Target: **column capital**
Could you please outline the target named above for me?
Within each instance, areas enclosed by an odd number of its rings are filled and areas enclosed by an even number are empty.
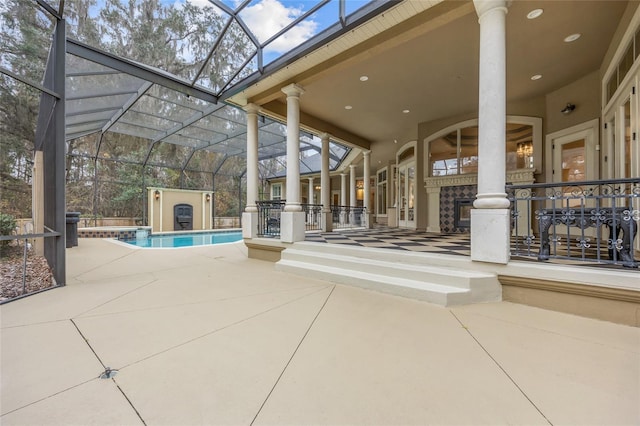
[[[350,171],[356,170],[354,169],[358,166],[357,165],[351,164],[349,165]]]
[[[371,152],[371,150],[365,150],[367,151],[363,151],[364,158],[365,157],[366,157],[370,156]]]
[[[243,107],[243,109],[246,113],[251,114],[258,114],[261,108],[257,105],[253,103],[249,103]]]
[[[305,93],[305,90],[300,86],[294,83],[289,85],[282,88],[281,91],[287,95],[287,97],[298,97]]]
[[[322,140],[330,140],[330,134],[325,132],[323,133],[321,133],[317,136]]]
[[[506,14],[511,3],[511,0],[473,0],[474,6],[480,21],[484,14],[495,9],[502,10]]]

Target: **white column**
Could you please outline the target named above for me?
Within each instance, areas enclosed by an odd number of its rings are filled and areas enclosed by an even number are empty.
[[[314,196],[313,198],[314,192],[314,178],[310,177],[308,179],[308,204],[314,204]]]
[[[370,194],[371,190],[370,185],[370,157],[371,151],[364,151],[364,166],[363,177],[364,183],[363,188],[364,192],[363,197],[363,204],[365,208],[365,227],[369,228],[371,224],[372,213],[373,213],[370,209]]]
[[[256,203],[259,197],[258,150],[258,115],[259,107],[254,104],[249,104],[243,108],[246,112],[247,122],[247,152],[246,156],[247,164],[247,193],[245,210],[242,215],[242,226],[243,238],[256,238],[258,234],[258,209]]]
[[[258,212],[256,202],[259,196],[258,149],[258,115],[259,107],[254,104],[247,104],[244,108],[247,114],[247,151],[246,155],[247,167],[247,195],[245,212]]]
[[[507,263],[509,259],[510,224],[509,215],[509,201],[505,192],[506,154],[505,136],[506,128],[506,56],[505,41],[507,4],[507,0],[474,0],[474,5],[479,18],[480,30],[479,84],[478,184],[478,191],[471,217],[471,260],[499,263]]]
[[[350,193],[349,206],[354,208],[357,204],[356,197],[356,165],[351,164],[353,165],[348,166],[350,167]]]
[[[330,174],[329,168],[330,146],[330,134],[324,133],[320,135],[322,144],[321,149],[321,204],[323,205],[322,212],[322,230],[325,232],[331,232],[332,228],[332,216],[330,207],[331,201]]]
[[[303,241],[305,237],[305,216],[302,210],[300,195],[299,147],[300,143],[299,137],[300,117],[300,97],[304,92],[303,88],[295,84],[291,84],[281,89],[287,96],[287,163],[286,186],[286,201],[284,210],[281,215],[281,241],[288,242]]]
[[[345,224],[347,219],[345,208],[343,208],[347,206],[347,173],[341,173],[341,204],[342,208],[340,210],[340,216],[339,218],[341,226]]]
[[[292,84],[283,88],[281,91],[287,95],[287,162],[286,185],[286,203],[284,209],[287,212],[294,212],[303,211],[300,202],[300,192],[299,149],[300,141],[299,137],[300,117],[300,96],[305,92],[299,85]]]

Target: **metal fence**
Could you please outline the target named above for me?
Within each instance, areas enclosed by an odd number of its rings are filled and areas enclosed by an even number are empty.
[[[541,262],[550,259],[562,259],[612,264],[637,269],[640,258],[640,245],[636,238],[640,216],[640,178],[597,181],[569,182],[546,184],[512,185],[506,186],[511,203],[512,239],[511,256],[537,257]]]
[[[322,230],[322,210],[323,206],[320,204],[302,204],[303,211],[305,212],[305,230],[307,231]]]
[[[281,214],[284,209],[285,204],[285,200],[269,200],[267,201],[257,201],[256,203],[258,210],[258,231],[257,233],[259,237],[280,237],[280,230]]]
[[[366,207],[357,207],[333,205],[331,207],[332,217],[333,229],[345,229],[356,228],[365,226],[365,221]]]

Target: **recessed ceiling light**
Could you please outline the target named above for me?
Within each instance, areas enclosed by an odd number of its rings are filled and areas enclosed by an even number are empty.
[[[352,108],[352,106],[350,105],[346,105],[344,108],[347,110],[351,110]]]
[[[538,80],[542,78],[542,75],[541,74],[537,74],[532,76],[531,75],[531,80]]]
[[[527,17],[527,19],[535,19],[542,15],[543,13],[543,9],[535,9],[531,11],[526,15]]]
[[[397,139],[394,139],[394,143],[397,144]]]
[[[359,78],[361,82],[362,80],[363,82],[368,80],[369,78],[368,76],[364,75]]]
[[[564,42],[568,42],[566,43],[572,42],[580,38],[582,34],[578,33],[574,33],[564,38]]]
[[[409,109],[405,109],[402,111],[404,114],[407,114],[411,111]]]

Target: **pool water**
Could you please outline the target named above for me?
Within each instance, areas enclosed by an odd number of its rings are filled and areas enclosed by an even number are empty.
[[[236,242],[242,240],[242,232],[238,231],[232,232],[216,232],[204,233],[182,234],[154,235],[144,238],[138,238],[134,240],[124,240],[123,242],[140,247],[149,248],[170,248],[187,247],[216,244]]]

